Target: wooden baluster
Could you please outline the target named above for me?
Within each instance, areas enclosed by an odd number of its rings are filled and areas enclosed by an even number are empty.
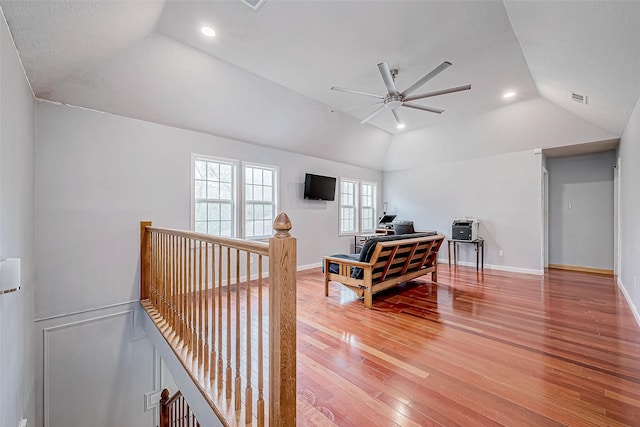
[[[286,214],[280,213],[274,222],[275,235],[269,240],[269,327],[269,373],[269,402],[270,406],[269,415],[270,423],[277,425],[296,426],[296,239],[290,236],[291,222]]]
[[[240,277],[241,267],[241,259],[240,250],[236,249],[236,270],[235,291],[236,295],[235,308],[236,308],[235,319],[236,328],[235,335],[235,352],[236,356],[235,377],[235,410],[238,411],[241,409],[241,366],[240,368],[241,360],[241,311],[240,307],[241,301],[240,297],[241,289]]]
[[[262,255],[258,255],[258,326],[257,330],[258,336],[258,390],[257,411],[258,427],[263,427],[265,422],[264,405],[264,395],[263,391],[264,387],[264,371],[263,348],[263,289],[262,266]]]
[[[222,270],[223,262],[223,250],[221,244],[218,247],[218,315],[218,363],[217,367],[218,389],[221,390],[223,385],[223,361],[222,357],[223,353],[222,322],[223,294],[222,278],[223,276]]]
[[[210,381],[212,388],[216,373],[216,365],[215,367],[217,353],[216,348],[216,279],[215,281],[216,273],[215,265],[216,261],[215,256],[215,245],[211,244],[211,321],[210,336],[209,334],[211,352],[210,357]]]
[[[193,343],[192,338],[193,324],[192,299],[191,291],[192,293],[193,270],[193,240],[188,238],[187,243],[187,255],[188,253],[187,262],[187,269],[188,273],[187,282],[187,297],[186,301],[187,305],[186,307],[187,315],[187,348],[190,353],[188,354],[192,354],[193,350]]]
[[[167,235],[162,233],[160,243],[161,270],[160,297],[160,313],[162,319],[166,319],[167,312],[166,307],[166,295],[167,273],[167,254],[166,247]]]
[[[252,388],[251,383],[251,334],[251,287],[250,283],[251,273],[251,253],[246,251],[246,281],[247,285],[246,296],[246,371],[246,382],[247,384],[245,392],[245,418],[248,422],[252,419],[253,413],[252,409],[253,407]]]
[[[157,311],[158,307],[158,281],[159,277],[158,266],[159,259],[158,248],[158,234],[154,232],[153,237],[153,270],[152,287],[153,299],[152,304],[153,302],[153,306]]]
[[[172,291],[172,323],[173,333],[176,334],[178,327],[178,315],[177,298],[178,294],[179,272],[179,265],[178,252],[179,248],[178,243],[178,237],[174,236],[173,238],[172,245],[174,268],[173,280]]]
[[[145,300],[150,298],[151,261],[151,233],[147,231],[146,227],[152,226],[152,221],[142,221],[140,224],[140,262],[141,264],[140,269],[141,273],[140,280],[140,300]]]
[[[226,353],[227,357],[226,372],[226,398],[230,400],[232,393],[232,378],[231,355],[231,288],[231,249],[227,246],[227,303],[226,308],[227,314],[226,318],[227,322],[226,324],[227,340],[227,349]]]
[[[182,237],[182,264],[181,303],[181,307],[182,323],[181,340],[183,344],[183,348],[187,347],[187,317],[187,303],[186,299],[187,295],[186,289],[187,289],[188,266],[187,261],[187,239]]]
[[[209,378],[209,335],[209,313],[208,308],[209,266],[209,243],[205,243],[204,264],[204,293],[201,297],[201,304],[204,303],[204,309],[203,313],[204,317],[204,322],[202,328],[202,332],[204,340],[203,364],[204,378]],[[205,301],[202,301],[203,297]]]
[[[197,348],[194,357],[199,370],[201,366],[202,356],[202,345],[203,345],[201,332],[202,324],[202,320],[203,312],[202,314],[201,295],[202,295],[201,291],[203,278],[202,265],[202,241],[198,241],[198,256],[197,260],[198,268],[198,279],[194,291],[198,297],[194,301],[194,311],[196,314],[196,321],[194,333],[194,337],[197,344]]]

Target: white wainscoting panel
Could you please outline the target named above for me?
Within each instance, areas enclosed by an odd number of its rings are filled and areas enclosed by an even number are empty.
[[[128,426],[154,426],[155,419],[153,411],[145,412],[145,393],[155,389],[157,372],[153,347],[136,321],[140,308],[135,302],[47,319],[37,320],[38,332],[42,334],[42,362],[41,383],[42,391],[41,420],[44,427],[94,426],[99,427]]]

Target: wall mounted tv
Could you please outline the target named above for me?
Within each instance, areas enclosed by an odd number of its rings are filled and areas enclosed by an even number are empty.
[[[306,173],[305,177],[304,196],[305,199],[314,200],[322,200],[333,201],[335,198],[335,194],[336,178]]]

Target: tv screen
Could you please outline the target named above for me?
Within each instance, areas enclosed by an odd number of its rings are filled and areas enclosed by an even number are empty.
[[[333,201],[335,198],[335,194],[336,178],[306,173],[305,177],[304,198],[312,200],[324,200]]]

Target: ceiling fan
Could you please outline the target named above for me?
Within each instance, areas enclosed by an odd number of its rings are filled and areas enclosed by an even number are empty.
[[[401,106],[439,114],[445,110],[415,104],[411,102],[417,100],[471,89],[471,85],[466,85],[420,94],[411,96],[409,95],[443,71],[452,65],[452,63],[445,61],[430,72],[425,75],[408,88],[401,92],[396,89],[394,81],[398,73],[398,69],[389,69],[388,65],[384,62],[377,64],[388,93],[384,96],[361,91],[332,86],[331,90],[346,92],[372,97],[381,100],[371,105],[380,105],[373,111],[360,121],[365,123],[374,117],[385,107],[391,110],[395,118],[398,128],[404,127],[404,123],[400,119],[397,109]]]

